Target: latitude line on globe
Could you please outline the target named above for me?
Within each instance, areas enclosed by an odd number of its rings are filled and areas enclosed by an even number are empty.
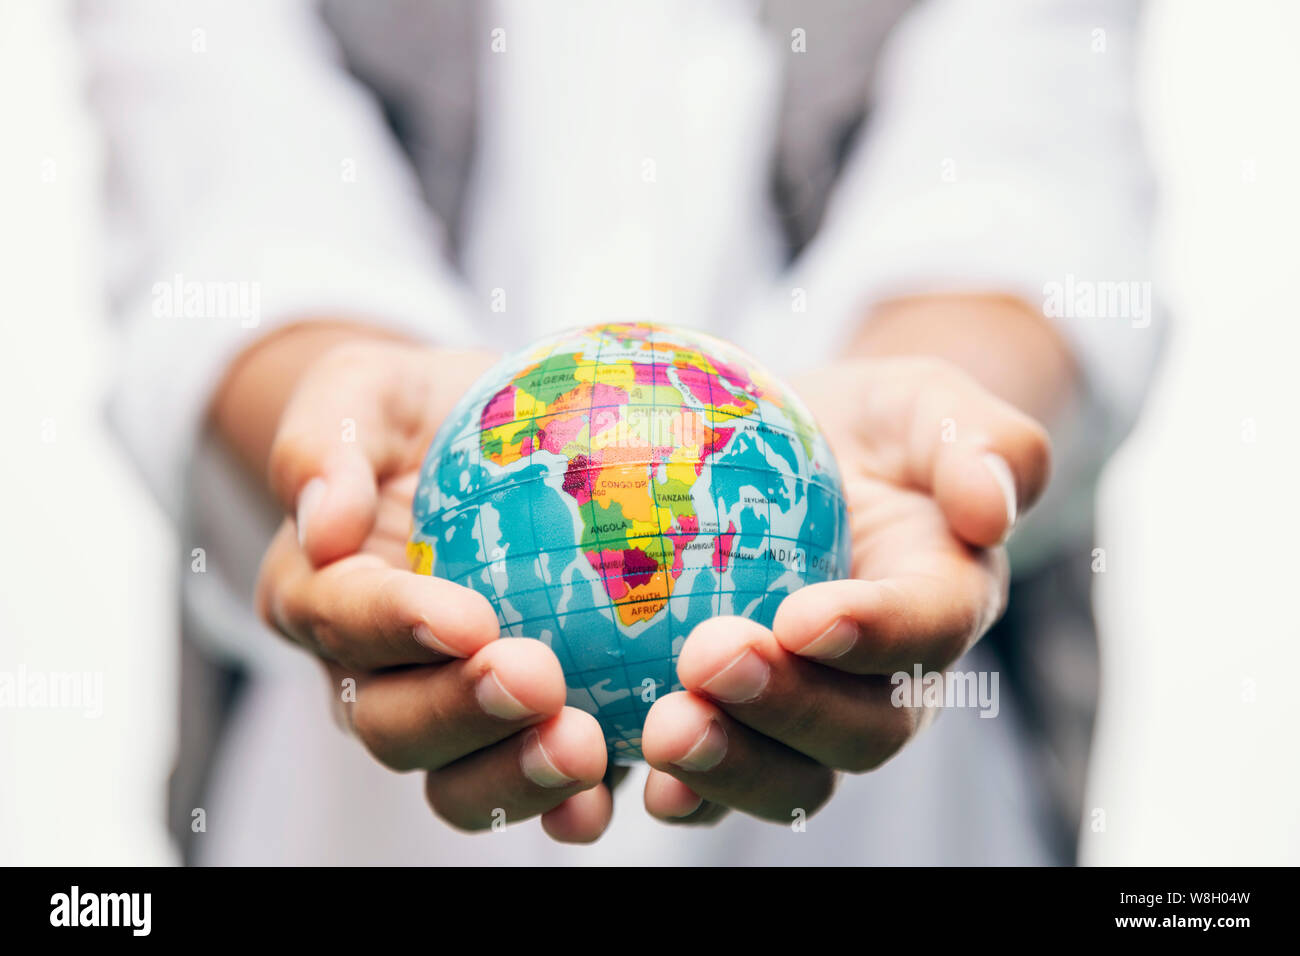
[[[456,514],[464,511],[484,498],[497,494],[495,490],[487,490],[458,502],[455,506],[449,509],[449,513]],[[807,485],[814,486],[824,493],[838,501],[843,501],[842,496],[821,482],[810,479],[800,479]],[[729,464],[728,469],[734,471],[750,472],[761,475],[765,473],[760,469],[752,468],[748,466]],[[553,476],[541,475],[516,483],[520,485],[536,481],[544,481]],[[572,473],[576,475],[586,475],[594,471],[599,471],[599,468],[587,468]],[[628,462],[629,465],[647,465],[648,461]],[[634,537],[646,537],[651,535],[647,534]]]
[[[454,507],[449,509],[449,513],[455,514],[465,511],[484,498],[490,497],[498,492],[491,490],[485,490],[468,498],[458,501]],[[816,487],[826,494],[841,502],[844,497],[823,482],[810,477],[801,480],[807,485]],[[743,465],[728,464],[728,470],[751,472],[757,474],[764,474],[762,470]],[[540,475],[515,484],[520,485],[535,481],[544,481],[552,476]],[[572,474],[586,475],[600,469],[588,467]],[[631,536],[636,539],[652,536],[648,534]],[[647,462],[634,462],[628,464],[647,464]],[[788,538],[784,540],[794,540]]]
[[[564,413],[546,412],[515,419],[495,425],[489,425],[488,428],[496,428],[506,424],[523,424],[532,423],[541,419],[555,417]],[[449,451],[459,444],[478,440],[480,434],[472,429],[467,431],[448,442]],[[799,439],[798,432],[780,425],[770,424],[765,426],[781,433],[787,437]],[[636,407],[631,402],[606,405],[592,405],[590,411]],[[748,418],[748,414],[732,413],[718,408],[717,414],[730,419],[741,422]],[[580,364],[573,367],[580,368]]]
[[[833,554],[832,550],[826,548],[813,540],[771,533],[769,537],[770,541],[777,541],[802,546],[806,549],[810,547],[824,554]],[[549,555],[571,550],[570,546],[562,545],[557,547],[541,549],[536,553]],[[460,576],[471,575],[486,568],[494,562],[486,559],[484,562],[466,570]],[[645,534],[629,536],[626,540],[631,541],[644,541],[658,537],[654,532]],[[646,600],[662,600],[662,597],[655,596],[647,599],[637,599],[623,603],[640,603]],[[612,581],[626,579],[627,573],[611,576]],[[537,589],[525,589],[514,593],[520,594],[527,593]],[[597,610],[606,608],[596,606]]]

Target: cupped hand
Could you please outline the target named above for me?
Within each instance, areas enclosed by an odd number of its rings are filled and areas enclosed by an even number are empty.
[[[833,789],[836,771],[863,772],[880,766],[918,733],[934,710],[893,705],[891,674],[943,671],[991,626],[1005,607],[1010,572],[1002,544],[1019,514],[1036,502],[1049,478],[1050,446],[1045,429],[953,366],[930,358],[845,359],[793,383],[819,423],[838,459],[849,509],[852,541],[851,577],[805,587],[783,600],[771,629],[734,617],[715,618],[696,627],[682,647],[677,670],[685,690],[657,700],[647,717],[642,746],[651,770],[643,797],[650,813],[669,822],[709,822],[731,808],[786,823],[823,805]]]
[[[583,842],[595,839],[608,825],[613,805],[604,778],[607,759],[602,733],[594,717],[565,705],[566,687],[560,665],[551,650],[536,640],[502,640],[490,602],[473,590],[410,571],[405,552],[413,496],[423,456],[442,420],[494,357],[486,353],[435,350],[387,340],[338,345],[306,369],[282,413],[269,460],[270,486],[288,515],[264,557],[257,589],[258,611],[273,628],[322,659],[331,678],[333,697],[352,730],[377,759],[394,770],[426,772],[426,795],[435,812],[454,826],[472,831],[540,815],[548,834],[561,841]]]

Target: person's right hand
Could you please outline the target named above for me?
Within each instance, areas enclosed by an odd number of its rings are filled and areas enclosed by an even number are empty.
[[[533,640],[502,640],[491,603],[473,590],[410,571],[405,552],[418,469],[436,430],[458,399],[494,358],[487,353],[436,350],[393,341],[369,340],[334,346],[306,366],[284,406],[267,460],[270,486],[288,514],[261,563],[256,599],[259,613],[272,627],[323,660],[347,723],[375,757],[395,771],[425,770],[427,798],[436,813],[455,827],[474,831],[539,815],[552,838],[568,842],[591,842],[605,830],[612,812],[611,794],[603,782],[607,759],[602,732],[592,715],[565,705],[566,686],[559,662],[546,644]]]

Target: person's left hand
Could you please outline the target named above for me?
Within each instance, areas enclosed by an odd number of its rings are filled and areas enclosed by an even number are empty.
[[[677,668],[684,690],[656,701],[645,722],[642,750],[651,768],[643,797],[649,813],[668,822],[711,822],[731,807],[761,818],[786,822],[819,809],[832,792],[836,771],[867,772],[889,759],[925,725],[933,710],[893,706],[890,674],[941,671],[968,649],[1003,612],[1010,578],[1003,542],[1018,515],[1037,501],[1049,477],[1050,445],[1045,428],[946,362],[930,359],[890,358],[844,360],[793,383],[821,426],[839,462],[850,513],[852,547],[851,578],[807,586],[782,601],[771,630],[739,617],[714,618],[696,627],[683,646]]]

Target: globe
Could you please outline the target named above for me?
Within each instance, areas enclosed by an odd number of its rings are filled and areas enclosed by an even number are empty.
[[[542,640],[556,653],[566,677],[569,704],[594,714],[603,729],[612,761],[629,764],[641,758],[641,730],[656,697],[681,688],[674,665],[691,628],[714,615],[741,615],[770,627],[780,601],[798,588],[846,575],[850,553],[846,507],[836,462],[811,416],[795,395],[736,347],[694,330],[641,323],[612,323],[560,333],[503,359],[481,377],[442,424],[423,463],[413,505],[413,529],[408,551],[414,571],[451,580],[485,595],[497,612],[503,636]]]

